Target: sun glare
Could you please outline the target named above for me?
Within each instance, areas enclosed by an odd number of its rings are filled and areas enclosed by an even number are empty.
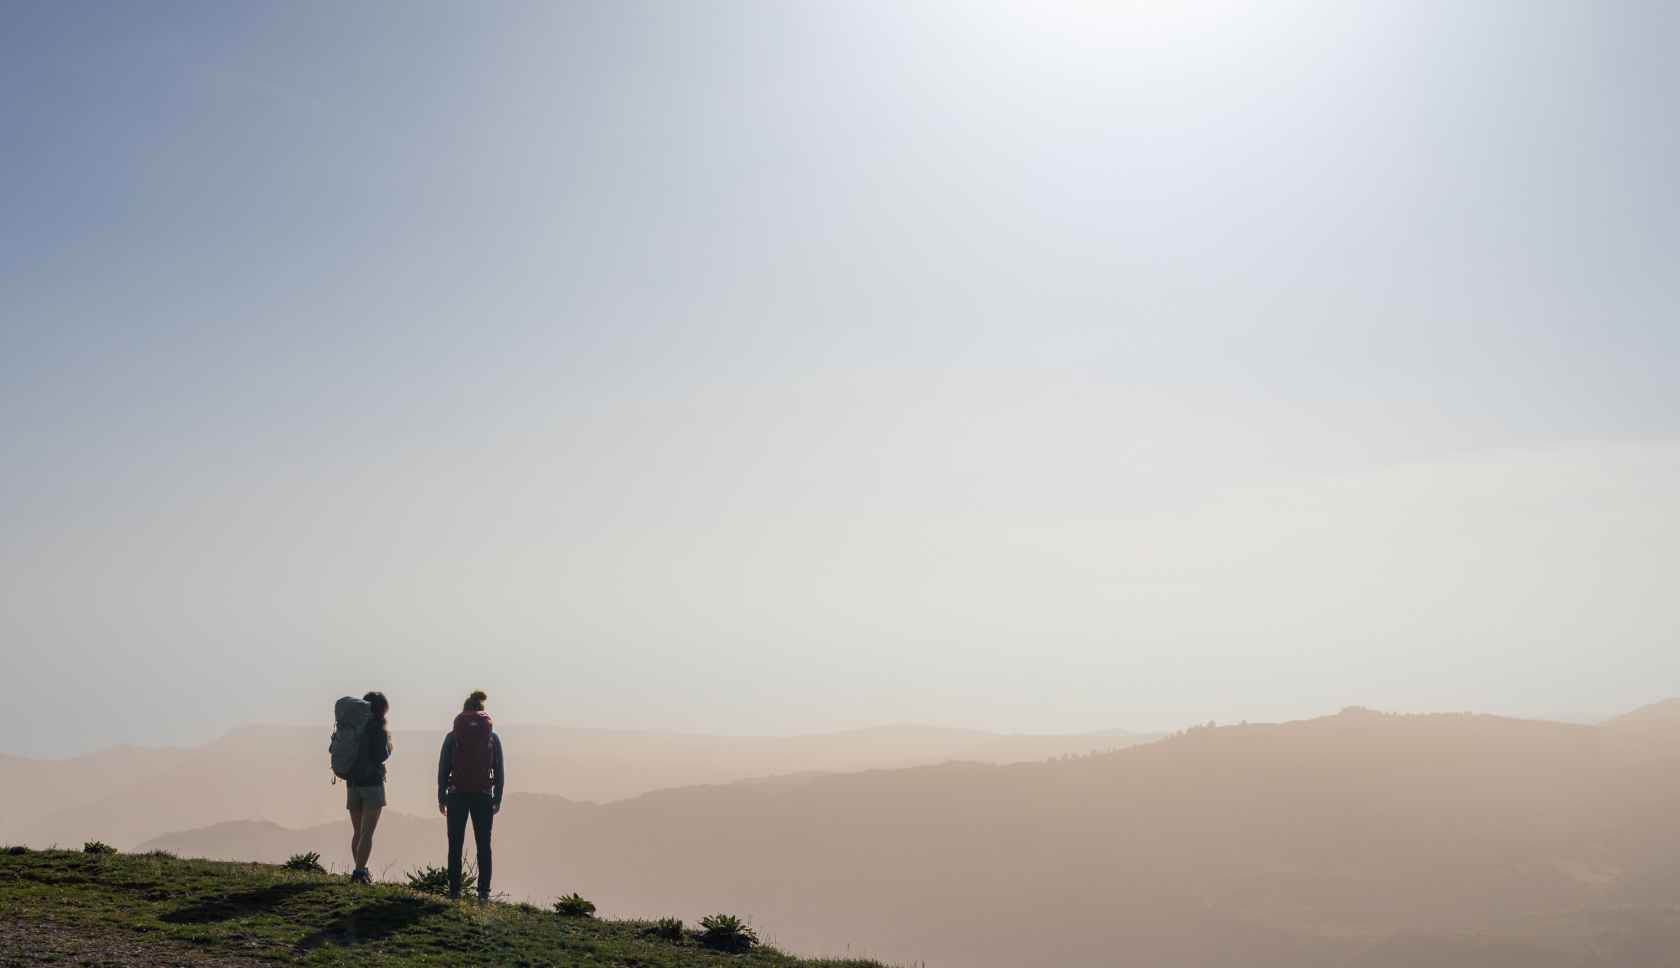
[[[1165,66],[1213,54],[1232,45],[1252,41],[1290,20],[1305,3],[1300,0],[1243,3],[1236,0],[1129,0],[1125,2],[1098,2],[1094,0],[1045,0],[1041,2],[1002,2],[981,7],[987,20],[1019,46],[1053,56],[1081,57],[1122,55]]]

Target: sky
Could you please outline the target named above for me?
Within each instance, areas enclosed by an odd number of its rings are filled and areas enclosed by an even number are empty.
[[[482,686],[502,721],[741,734],[786,734],[909,722],[1037,733],[1304,718],[1356,704],[1397,711],[1618,712],[1680,692],[1680,63],[1680,11],[1658,2],[1213,1],[401,3],[69,3],[0,5],[0,655],[13,713],[0,753],[66,757],[117,743],[194,745],[242,723],[328,723],[337,696],[382,688],[396,728],[443,728],[467,691]]]

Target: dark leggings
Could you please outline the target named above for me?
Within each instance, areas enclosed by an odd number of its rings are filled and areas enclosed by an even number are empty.
[[[452,897],[460,894],[462,874],[462,856],[466,826],[470,815],[473,825],[476,848],[477,890],[480,895],[489,895],[492,867],[491,835],[493,815],[491,794],[487,792],[479,793],[463,793],[450,791],[447,800],[448,858],[449,885]]]

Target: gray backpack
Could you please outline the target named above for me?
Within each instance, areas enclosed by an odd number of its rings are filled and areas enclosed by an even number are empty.
[[[339,778],[349,780],[357,766],[363,743],[363,739],[372,718],[372,710],[370,702],[349,695],[338,700],[335,706],[335,731],[332,736],[329,747],[332,771]]]

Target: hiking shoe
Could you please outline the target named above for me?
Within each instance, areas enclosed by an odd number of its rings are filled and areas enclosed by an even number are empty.
[[[479,894],[477,900],[478,905],[482,907],[490,905],[490,897],[486,894]]]

